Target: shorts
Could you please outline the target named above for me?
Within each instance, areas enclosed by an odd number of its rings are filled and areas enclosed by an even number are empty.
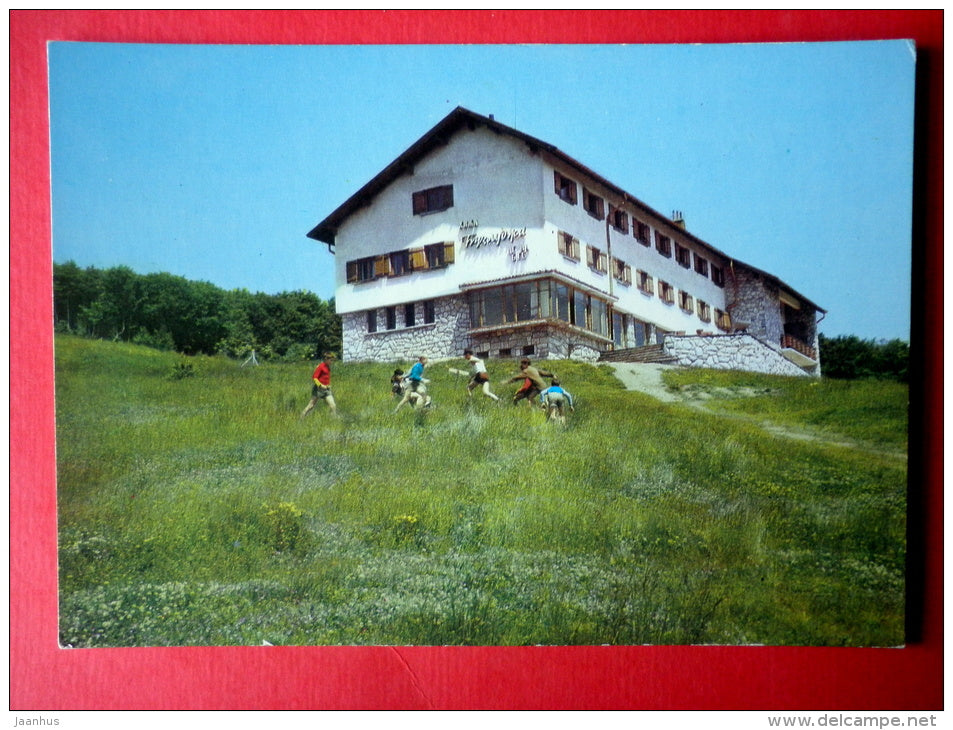
[[[546,401],[546,405],[550,408],[557,408],[562,411],[565,400],[565,396],[561,393],[547,393],[545,397]]]
[[[472,381],[475,385],[479,385],[486,382],[489,382],[489,375],[485,372],[480,372],[473,375]]]
[[[312,384],[312,398],[326,398],[331,396],[331,390],[329,386],[319,386],[316,384]]]
[[[524,399],[534,399],[541,394],[541,390],[534,385],[522,387],[514,396],[514,401],[518,401]]]

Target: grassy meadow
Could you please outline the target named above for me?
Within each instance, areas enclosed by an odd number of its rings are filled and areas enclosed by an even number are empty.
[[[669,371],[667,386],[695,400],[671,404],[623,389],[610,367],[568,362],[547,363],[578,402],[565,427],[547,421],[540,410],[509,405],[513,385],[498,385],[516,371],[515,362],[487,361],[500,404],[465,392],[466,379],[447,372],[466,363],[430,363],[433,411],[394,413],[388,378],[396,365],[334,363],[332,384],[340,413],[332,418],[323,402],[303,421],[313,363],[245,366],[229,359],[183,356],[137,346],[60,336],[55,339],[61,643],[73,647],[197,645],[396,645],[738,644],[895,646],[903,644],[907,395],[906,386],[686,370]]]

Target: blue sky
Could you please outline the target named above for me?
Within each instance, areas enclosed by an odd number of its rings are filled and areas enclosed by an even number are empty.
[[[775,275],[829,312],[819,329],[828,336],[853,334],[866,339],[909,339],[914,51],[906,41],[713,45],[230,46],[52,43],[49,48],[51,117],[53,260],[103,268],[125,264],[140,273],[164,271],[230,288],[272,293],[303,289],[329,299],[334,293],[332,254],[305,233],[458,105],[551,143],[660,212],[683,211],[689,230],[718,249]]]

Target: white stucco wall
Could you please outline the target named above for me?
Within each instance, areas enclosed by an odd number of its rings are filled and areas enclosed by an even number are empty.
[[[539,267],[538,254],[543,251],[542,230],[541,161],[524,144],[510,137],[498,135],[482,127],[472,131],[462,131],[418,163],[413,173],[397,179],[367,206],[350,217],[338,231],[335,242],[336,304],[339,314],[454,294],[458,294],[463,283],[513,276]],[[385,277],[362,283],[346,284],[346,261],[447,241],[455,242],[455,263],[445,268],[401,277]],[[423,215],[412,214],[412,193],[446,184],[453,184],[454,205],[447,210]],[[501,231],[525,230],[525,236],[496,245],[464,246],[464,236],[492,237]],[[513,259],[511,248],[524,249],[529,254]],[[461,225],[475,221],[475,226]]]
[[[725,310],[726,292],[711,280],[710,265],[726,266],[721,257],[679,235],[680,228],[673,223],[649,215],[632,204],[621,200],[608,190],[584,178],[570,168],[547,156],[543,187],[546,220],[553,240],[560,229],[569,233],[580,240],[580,262],[574,262],[553,251],[550,266],[618,298],[615,308],[667,330],[694,333],[699,329],[716,331],[713,309]],[[607,232],[606,218],[598,219],[588,213],[583,206],[583,186],[604,199],[606,213],[610,204],[621,208],[629,215],[629,230],[624,234],[610,225]],[[632,271],[632,283],[628,286],[610,278],[612,272],[604,274],[592,270],[587,264],[585,251],[588,244],[628,264]],[[712,308],[712,321],[706,323],[697,316],[697,308],[689,315],[678,306],[677,290],[686,290],[696,303],[700,298]],[[555,194],[554,175],[555,170],[576,181],[578,188],[577,203],[572,205]],[[650,227],[650,244],[646,247],[636,239],[632,222],[633,214]],[[667,258],[656,251],[655,244],[656,229],[673,240],[673,255]],[[687,269],[678,264],[674,255],[675,240],[692,250],[692,265]],[[661,279],[671,284],[676,291],[675,304],[665,304],[658,295],[658,283]],[[636,271],[643,270],[653,278],[653,292],[650,296],[638,290]],[[694,256],[697,252],[709,262],[709,274],[705,277],[694,270]]]

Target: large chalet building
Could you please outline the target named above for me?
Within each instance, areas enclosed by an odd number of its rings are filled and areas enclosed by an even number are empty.
[[[327,244],[335,259],[337,312],[343,317],[343,359],[389,362],[404,361],[422,354],[435,359],[460,356],[465,347],[487,357],[578,358],[592,361],[657,349],[673,361],[703,366],[818,376],[817,321],[824,311],[773,275],[742,263],[688,232],[680,215],[664,216],[548,143],[458,107],[310,231],[307,236]]]

